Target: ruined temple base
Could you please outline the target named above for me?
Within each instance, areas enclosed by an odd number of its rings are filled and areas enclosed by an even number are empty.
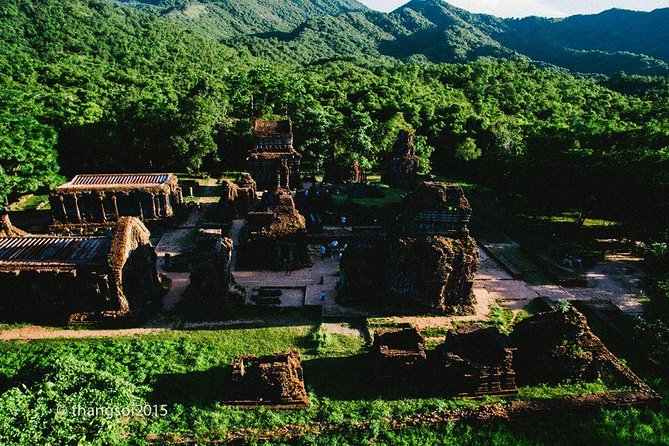
[[[233,363],[229,382],[228,399],[224,404],[242,408],[254,409],[260,407],[269,407],[273,409],[301,409],[309,407],[310,403],[305,387],[300,355],[297,350],[278,352],[272,355],[262,356],[247,355],[237,357]]]

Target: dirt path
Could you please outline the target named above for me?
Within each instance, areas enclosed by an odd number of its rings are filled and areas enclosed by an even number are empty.
[[[627,252],[615,252],[607,255],[604,261],[599,263],[584,273],[588,282],[588,288],[567,288],[554,285],[544,285],[531,287],[540,295],[548,297],[552,300],[564,299],[569,300],[600,301],[610,301],[624,312],[634,315],[640,315],[644,313],[643,301],[645,297],[640,285],[643,275],[640,265],[643,260]]]
[[[166,329],[154,328],[113,329],[109,330],[71,330],[53,329],[37,326],[29,326],[13,329],[0,332],[0,341],[19,340],[25,341],[41,339],[73,339],[96,338],[105,338],[146,335],[154,334],[166,331]]]

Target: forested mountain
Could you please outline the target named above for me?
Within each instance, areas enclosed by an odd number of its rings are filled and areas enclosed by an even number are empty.
[[[363,11],[313,17],[300,27],[302,38],[329,44],[327,52],[311,54],[320,64],[294,64],[280,52],[260,53],[269,57],[252,57],[229,45],[241,36],[220,43],[177,22],[107,0],[4,0],[0,8],[0,198],[33,191],[57,183],[59,172],[67,176],[79,172],[156,170],[243,169],[250,116],[289,116],[294,120],[297,141],[307,166],[317,167],[334,154],[355,158],[367,168],[378,169],[401,127],[416,131],[422,171],[463,172],[493,186],[500,194],[511,193],[549,212],[575,209],[633,223],[641,220],[666,227],[669,214],[667,166],[669,149],[669,94],[666,79],[622,75],[602,82],[558,70],[539,68],[525,60],[485,60],[449,65],[428,63],[417,59],[405,64],[393,58],[373,59],[371,50],[364,59],[341,60],[346,41],[327,39],[309,28],[321,23],[344,37],[353,30],[374,29],[379,31],[371,40],[393,45],[392,36],[402,35],[409,41],[422,33],[431,33],[437,16],[441,27],[460,39],[460,44],[439,49],[465,61],[482,49],[477,42],[487,42],[485,54],[512,54],[485,36],[504,30],[504,22],[484,15],[465,20],[457,10],[439,3],[437,9],[404,9],[392,15]],[[279,40],[277,31],[266,31],[289,50],[290,40]],[[616,178],[634,178],[634,187]],[[305,57],[310,55],[302,46],[294,47]]]
[[[499,42],[531,58],[548,62],[576,71],[611,74],[617,71],[644,74],[668,74],[669,57],[669,8],[656,10],[650,13],[615,9],[609,10],[596,15],[580,15],[558,20],[533,17],[517,20],[505,20],[503,32],[492,34]]]
[[[600,14],[557,19],[528,18],[520,20],[508,20],[480,14],[474,14],[453,6],[442,0],[414,0],[388,14],[372,11],[353,0],[326,1],[322,0],[275,0],[229,1],[145,0],[131,4],[146,8],[148,3],[151,12],[180,22],[211,37],[222,39],[231,46],[248,48],[251,53],[258,56],[280,55],[285,59],[305,63],[342,58],[360,58],[377,59],[381,57],[409,60],[423,59],[432,62],[464,62],[486,56],[511,58],[523,56],[579,72],[612,75],[620,71],[650,75],[669,75],[669,51],[666,43],[669,39],[669,9],[657,10],[651,13],[617,10],[606,11]]]
[[[333,16],[356,10],[367,10],[367,8],[356,0],[203,0],[199,1],[185,0],[116,0],[122,3],[126,3],[148,12],[179,21],[207,35],[218,39],[280,30],[289,31],[313,17],[325,15]]]

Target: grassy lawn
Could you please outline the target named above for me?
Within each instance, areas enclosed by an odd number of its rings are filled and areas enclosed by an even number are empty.
[[[380,198],[350,198],[346,195],[343,194],[339,195],[333,195],[333,198],[335,206],[340,206],[346,203],[351,203],[355,205],[371,208],[383,208],[400,203],[404,197],[408,192],[402,189],[394,189],[384,184],[376,184],[383,191],[384,196]]]
[[[45,444],[55,439],[59,432],[77,432],[82,444],[143,444],[142,439],[149,433],[193,433],[202,438],[219,438],[231,429],[250,427],[265,429],[296,423],[368,420],[380,420],[386,417],[498,402],[500,398],[471,399],[439,397],[409,383],[389,383],[377,380],[363,338],[329,333],[325,337],[315,324],[282,327],[230,329],[217,331],[173,332],[141,337],[77,340],[52,340],[0,343],[0,444]],[[242,354],[265,354],[288,349],[298,349],[302,352],[304,372],[312,404],[310,408],[296,411],[242,410],[223,406],[220,402],[226,383],[226,370],[235,356]],[[166,417],[63,420],[53,413],[54,408],[73,404],[107,406],[122,404],[167,404],[168,412]],[[604,383],[524,388],[516,398],[539,398],[606,390]]]

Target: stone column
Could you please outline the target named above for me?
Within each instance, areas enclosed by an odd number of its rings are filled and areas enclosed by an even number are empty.
[[[65,206],[64,200],[64,196],[63,195],[59,195],[58,198],[60,202],[61,209],[63,216],[63,223],[67,223],[68,219],[67,210]]]
[[[161,194],[154,194],[154,203],[156,210],[156,217],[160,217],[163,216],[162,204],[161,201]]]
[[[110,298],[114,300],[116,305],[115,311],[120,315],[128,314],[130,311],[129,303],[124,293],[123,289],[122,270],[113,269],[110,273],[110,281],[109,285],[110,291]]]
[[[155,194],[153,193],[150,194],[151,202],[151,218],[155,218],[158,217],[156,209]]]
[[[81,222],[82,220],[78,202],[78,197],[76,193],[75,192],[72,196],[74,201],[75,215],[75,221],[77,222]]]
[[[164,216],[168,217],[172,215],[172,207],[170,201],[170,196],[168,192],[162,192],[162,197],[164,205]]]
[[[119,220],[120,216],[117,201],[117,199],[115,195],[111,195],[113,196],[111,198],[115,214],[115,219]]]
[[[101,213],[102,221],[107,221],[106,213],[104,205],[104,195],[100,194],[99,193],[98,197],[100,204],[100,209]]]

